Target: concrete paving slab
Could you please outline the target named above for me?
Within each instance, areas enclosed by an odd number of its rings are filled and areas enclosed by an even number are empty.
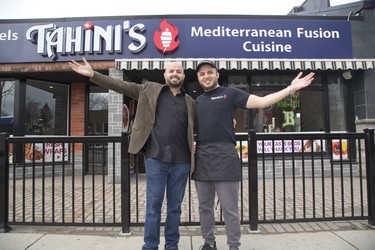
[[[24,227],[18,226],[8,233],[0,234],[0,250],[72,250],[111,249],[140,250],[143,244],[143,236],[139,234],[134,234],[130,236],[119,235],[117,227],[110,230],[99,230],[102,228],[86,228],[56,227],[47,228],[34,226],[30,227]],[[358,230],[354,229],[348,230],[319,231],[274,233],[267,231],[263,228],[257,233],[243,233],[241,241],[242,245],[240,250],[268,250],[272,249],[283,250],[322,250],[320,249],[329,250],[350,250],[354,249],[365,250],[375,250],[375,231],[368,228],[365,230]],[[199,250],[203,242],[203,240],[196,228],[188,228],[192,230],[182,230],[179,248],[181,250]],[[226,243],[226,234],[220,234],[224,227],[217,231],[217,245],[219,250],[226,250],[229,248]],[[164,240],[162,235],[159,249],[163,250]]]
[[[138,250],[142,248],[143,242],[143,237],[139,236],[131,236],[127,237],[123,236],[114,237],[104,236],[78,235],[68,235],[52,234],[48,234],[43,236],[30,247],[29,246],[28,250],[64,250],[68,249],[71,250],[75,249],[84,250],[98,249],[125,250],[123,249],[132,250]],[[184,236],[180,238],[179,250],[191,250],[191,241],[189,236]],[[164,244],[164,240],[161,240],[160,245],[160,249],[163,249]],[[24,248],[15,248],[18,249],[26,249]]]
[[[342,231],[332,232],[335,234],[356,247],[357,249],[364,250],[374,250],[375,248],[375,230],[365,230],[361,231]]]
[[[44,236],[43,234],[35,234],[29,233],[31,234],[26,234],[20,233],[22,234],[14,233],[2,233],[4,234],[0,234],[0,250],[15,250],[26,249],[36,241]]]
[[[358,249],[350,243],[330,232],[316,232],[312,233],[287,233],[267,235],[262,234],[242,235],[240,250],[268,250],[272,249],[283,250],[319,250],[323,249],[328,250],[351,250]],[[217,247],[219,250],[229,249],[226,243],[227,240],[225,235],[220,235],[216,237]],[[193,250],[198,250],[202,243],[201,238],[193,237]],[[368,250],[365,247],[364,250]]]
[[[80,249],[82,250],[87,249],[124,249],[126,246],[126,249],[137,249],[138,245],[136,239],[130,239],[123,237],[92,236],[86,235],[66,235],[54,234],[46,235],[33,244],[28,250],[48,250],[55,249],[53,250]]]

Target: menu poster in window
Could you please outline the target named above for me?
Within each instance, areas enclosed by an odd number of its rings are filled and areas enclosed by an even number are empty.
[[[247,141],[241,141],[243,142],[237,141],[236,147],[235,147],[238,154],[242,160],[242,162],[248,162],[248,146]],[[241,155],[242,153],[242,157]]]
[[[25,146],[25,161],[26,163],[37,162],[43,162],[43,158],[44,158],[44,162],[52,162],[54,156],[54,161],[57,162],[62,162],[63,160],[67,161],[68,159],[68,144],[65,144],[64,148],[62,143],[45,143],[43,149],[43,144],[41,143],[26,143]]]
[[[276,141],[268,140],[263,141],[257,141],[257,153],[259,154],[266,153],[264,154],[275,153],[293,153],[312,152],[310,151],[317,152],[322,152],[326,151],[325,145],[321,143],[321,140],[274,140]],[[248,146],[247,141],[237,141],[236,149],[240,157],[242,156],[242,161],[247,163],[248,157]]]
[[[333,160],[348,160],[348,153],[347,140],[345,139],[341,139],[343,140],[332,140],[332,154]]]

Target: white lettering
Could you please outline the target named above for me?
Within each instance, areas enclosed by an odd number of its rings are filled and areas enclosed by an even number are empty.
[[[317,30],[306,30],[303,28],[297,28],[297,37],[299,38],[303,37],[304,38],[323,39],[336,39],[340,38],[340,34],[339,31],[334,31],[324,30],[321,28],[320,28]]]
[[[232,29],[228,27],[218,26],[214,29],[205,29],[202,27],[194,27],[194,25],[191,29],[191,37],[279,37],[283,38],[284,37],[289,38],[293,36],[291,30],[278,30],[268,29],[270,30],[264,29]]]
[[[276,43],[272,41],[271,43],[266,43],[263,41],[262,41],[259,43],[252,43],[251,41],[247,41],[243,43],[243,47],[244,51],[249,52],[285,52],[289,53],[292,52],[292,46],[289,44],[276,44]]]
[[[29,40],[34,43],[37,43],[37,53],[42,55],[46,55],[46,46],[45,42],[46,36],[47,31],[50,31],[56,28],[54,24],[52,23],[50,24],[33,26],[27,30],[26,35],[26,39]],[[37,41],[33,38],[37,35],[38,35],[38,39]]]
[[[11,30],[6,31],[8,32],[0,33],[0,41],[5,41],[9,40],[7,41],[14,40],[18,40],[18,33],[15,32],[14,34]]]
[[[116,25],[115,27],[114,44],[114,51],[117,52],[121,52],[122,48],[122,29],[121,25]]]
[[[132,43],[128,46],[129,50],[133,53],[137,53],[144,49],[147,43],[145,36],[142,35],[136,32],[142,32],[146,29],[145,28],[144,24],[137,24],[130,28],[129,35],[133,41],[135,41],[139,43],[139,45],[138,46],[133,43]]]
[[[85,31],[85,40],[84,51],[90,54],[93,53],[93,31],[90,29],[89,29]]]
[[[46,43],[47,55],[49,58],[54,59],[56,55],[55,51],[55,47],[57,53],[65,53],[64,48],[62,43],[64,36],[64,30],[63,28],[59,28],[51,32],[47,32],[46,35],[46,39],[45,37]]]
[[[72,53],[76,52],[81,53],[83,52],[83,41],[82,37],[83,35],[83,31],[82,27],[77,27],[75,30],[70,27],[69,26],[66,30],[67,35],[66,36],[66,50],[65,48],[66,53]]]
[[[224,96],[218,96],[216,97],[211,97],[211,100],[224,99]]]
[[[54,23],[32,26],[26,32],[26,39],[37,44],[37,53],[44,56],[54,59],[59,54],[63,55],[67,53],[72,54],[77,53],[82,54],[83,52],[90,53],[96,53],[100,54],[104,52],[111,53],[122,53],[123,39],[124,33],[128,33],[129,38],[133,41],[128,47],[132,53],[137,53],[143,50],[147,43],[146,38],[142,33],[145,29],[145,25],[140,23],[132,26],[130,25],[130,21],[124,21],[122,25],[109,25],[104,28],[97,25],[92,29],[84,29],[83,26],[73,27],[63,27],[57,28]],[[12,34],[9,30],[8,35],[0,32],[0,40],[10,39],[9,36],[14,40],[18,39],[18,34],[16,33]]]
[[[97,52],[102,53],[102,50],[103,42],[105,42],[105,50],[109,52],[112,52],[112,27],[110,24],[109,26],[107,26],[106,30],[99,26],[95,26],[94,33],[94,51]]]

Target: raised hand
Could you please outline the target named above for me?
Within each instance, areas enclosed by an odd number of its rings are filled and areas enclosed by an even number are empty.
[[[73,60],[72,61],[68,63],[71,68],[77,73],[91,78],[94,74],[94,71],[91,66],[84,57],[83,59],[83,64],[81,64]]]
[[[301,78],[301,77],[303,73],[301,71],[293,81],[292,81],[290,86],[293,93],[305,87],[306,87],[311,84],[311,83],[314,79],[314,77],[315,73],[313,72],[310,73],[304,77]]]

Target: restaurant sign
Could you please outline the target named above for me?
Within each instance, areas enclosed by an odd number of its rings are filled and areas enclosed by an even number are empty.
[[[76,60],[84,57],[89,60],[111,60],[127,58],[232,58],[305,58],[348,59],[352,58],[352,43],[350,22],[342,20],[320,20],[229,18],[187,18],[156,19],[131,19],[115,20],[99,19],[72,21],[56,21],[43,20],[36,23],[28,22],[0,22],[0,63],[31,62],[47,62]]]

